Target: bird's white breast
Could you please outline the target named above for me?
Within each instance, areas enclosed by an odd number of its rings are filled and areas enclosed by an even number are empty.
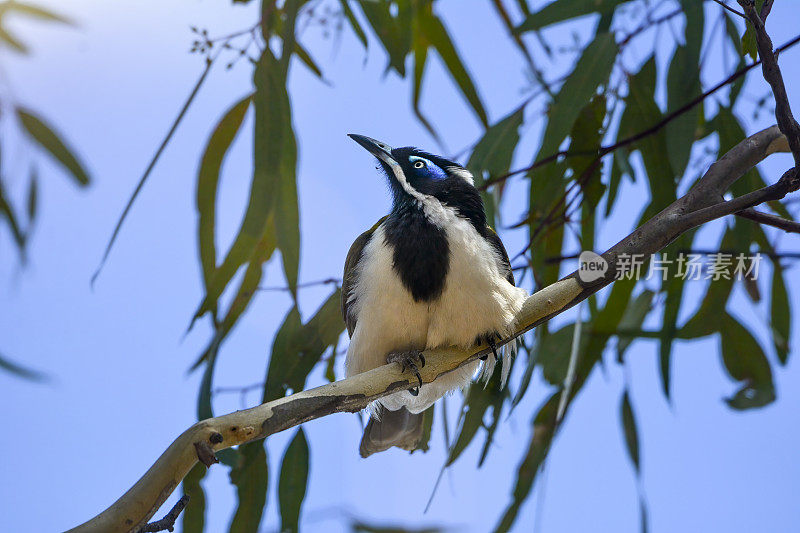
[[[357,267],[357,280],[349,297],[352,303],[350,312],[355,314],[357,321],[346,358],[346,374],[350,376],[385,364],[387,355],[394,351],[431,348],[454,345],[466,348],[472,346],[479,335],[494,331],[503,334],[508,332],[527,295],[525,290],[515,287],[505,279],[496,250],[475,229],[470,222],[457,216],[452,209],[445,208],[444,219],[437,224],[445,230],[450,251],[449,266],[442,295],[429,302],[416,302],[403,284],[393,265],[393,247],[386,242],[383,225],[378,227],[364,249]],[[436,382],[424,385],[416,398],[403,391],[384,399],[380,402],[393,411],[404,405],[412,412],[420,412],[449,391],[467,385],[478,368],[478,363],[473,363],[439,378]]]

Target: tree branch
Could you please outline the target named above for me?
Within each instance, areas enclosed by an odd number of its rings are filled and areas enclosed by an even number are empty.
[[[355,412],[365,409],[372,401],[412,386],[417,380],[401,371],[398,365],[388,364],[373,370],[339,381],[291,395],[259,406],[198,422],[178,437],[136,484],[107,509],[89,521],[71,530],[72,533],[136,531],[149,520],[198,460],[209,466],[216,461],[214,452],[268,436],[311,420],[339,412]],[[777,183],[730,201],[723,200],[720,192],[764,158],[786,146],[777,127],[773,126],[742,141],[709,169],[695,187],[603,254],[610,267],[605,276],[589,284],[580,282],[576,272],[535,293],[528,298],[517,318],[513,336],[502,341],[501,345],[561,313],[613,282],[616,278],[616,265],[621,254],[654,254],[694,225],[753,205],[754,201],[768,201],[796,188],[796,180],[784,177]],[[431,383],[441,376],[490,353],[490,348],[481,346],[471,350],[444,348],[429,350],[424,353],[427,363],[420,371],[423,383]]]

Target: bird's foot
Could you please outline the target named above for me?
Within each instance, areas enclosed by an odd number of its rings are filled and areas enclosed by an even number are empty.
[[[481,344],[485,342],[491,349],[494,357],[495,362],[499,360],[498,349],[496,342],[502,338],[497,332],[492,332],[479,336],[476,340],[476,344]],[[485,361],[489,355],[487,354],[480,357],[481,361]]]
[[[419,381],[419,386],[407,389],[413,396],[417,396],[423,383],[419,369],[425,366],[425,358],[419,350],[391,352],[387,357],[387,363],[399,363],[402,371],[411,370]]]

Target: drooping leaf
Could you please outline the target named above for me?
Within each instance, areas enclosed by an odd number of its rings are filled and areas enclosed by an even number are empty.
[[[627,389],[623,392],[621,404],[621,418],[623,425],[623,429],[627,450],[637,472],[638,473],[640,469],[639,442],[637,428]]]
[[[595,95],[581,110],[574,124],[570,134],[571,141],[569,148],[569,152],[581,154],[567,159],[567,163],[573,172],[573,179],[579,183],[583,194],[582,204],[587,210],[587,217],[581,219],[583,223],[590,223],[593,219],[594,209],[604,194],[604,186],[600,180],[601,168],[599,157],[603,133],[602,129],[606,113],[606,99],[604,95]],[[584,247],[589,248],[584,241]]]
[[[783,275],[783,268],[777,260],[773,264],[773,271],[771,288],[770,309],[770,321],[773,341],[778,358],[781,364],[786,365],[790,351],[791,315],[791,311],[788,294]]]
[[[461,59],[452,41],[446,28],[442,22],[432,11],[432,3],[424,3],[427,7],[418,12],[420,29],[427,39],[436,50],[444,63],[449,73],[460,89],[464,97],[468,102],[484,127],[488,127],[488,120],[483,104],[471,77]]]
[[[50,380],[49,376],[42,372],[28,368],[28,367],[21,365],[7,358],[0,354],[0,369],[8,372],[18,377],[35,382],[46,382]]]
[[[328,347],[335,345],[344,328],[340,309],[341,291],[337,288],[307,323],[303,324],[299,313],[296,308],[290,310],[274,338],[263,398],[264,402],[284,396],[289,390],[298,391],[304,388],[307,377]]]
[[[548,121],[543,136],[543,140],[537,160],[554,154],[563,141],[572,129],[574,123],[581,111],[594,94],[598,86],[606,82],[610,75],[618,52],[618,48],[613,35],[606,33],[599,35],[590,43],[586,47],[571,73],[564,83],[553,101],[548,113]]]
[[[359,0],[358,4],[370,25],[389,56],[389,62],[386,69],[394,69],[401,77],[405,77],[405,59],[411,48],[411,11],[410,2],[400,2],[395,16],[391,13],[391,3],[387,0]]]
[[[305,497],[308,482],[309,466],[309,449],[303,429],[299,428],[284,454],[280,475],[278,491],[281,520],[281,532],[297,532],[302,503]]]
[[[252,101],[252,95],[247,95],[229,108],[214,128],[211,136],[208,141],[202,157],[197,179],[196,194],[196,206],[198,214],[198,239],[199,253],[205,282],[207,286],[213,275],[216,265],[215,227],[216,223],[216,201],[221,168],[226,155],[240,129],[246,113]]]
[[[474,175],[476,188],[484,184],[487,180],[507,173],[510,167],[513,155],[519,141],[519,128],[523,123],[524,105],[487,129],[473,150],[465,167]],[[488,221],[492,224],[496,222],[495,207],[495,198],[488,192],[482,192]],[[501,182],[495,186],[495,191],[498,191],[497,198],[501,197],[505,182]]]
[[[471,442],[483,424],[484,417],[490,408],[494,411],[495,418],[498,418],[506,396],[505,390],[500,387],[501,379],[501,365],[497,364],[491,377],[484,387],[477,384],[470,387],[465,399],[456,439],[450,450],[445,466],[451,466]],[[487,440],[493,435],[487,429]]]
[[[759,343],[747,329],[729,314],[723,312],[721,318],[722,331],[720,335],[722,360],[728,373],[733,379],[744,383],[742,387],[733,397],[726,400],[730,407],[739,410],[761,407],[770,403],[776,398],[770,365]]]
[[[182,528],[182,533],[203,533],[205,529],[205,518],[206,500],[204,491],[201,482],[207,471],[206,466],[198,462],[183,479],[182,484],[183,495],[188,495],[190,499],[181,516]]]
[[[532,425],[532,432],[528,448],[518,469],[515,486],[512,495],[512,501],[507,507],[501,520],[495,529],[495,533],[509,532],[515,521],[521,506],[529,495],[541,466],[548,452],[555,431],[557,408],[561,392],[555,392],[542,407],[534,418]]]
[[[655,101],[656,70],[655,59],[651,57],[642,67],[639,72],[629,79],[629,93],[625,101],[625,109],[620,120],[618,139],[628,138],[657,123],[662,119],[662,114]],[[659,209],[674,201],[676,181],[669,159],[665,133],[663,129],[643,138],[633,146],[640,151],[645,166],[652,200]]]
[[[0,6],[0,16],[4,15],[8,12],[18,13],[38,20],[50,22],[56,22],[66,24],[73,24],[70,20],[63,16],[40,6],[32,4],[20,2],[16,0],[3,2]]]
[[[433,404],[429,408],[424,411],[423,426],[423,430],[421,438],[416,447],[412,452],[421,451],[424,453],[428,451],[431,445],[429,445],[432,431],[435,411]]]
[[[687,46],[677,46],[670,64],[667,80],[667,112],[672,113],[702,93],[699,75],[700,70],[697,64],[700,55],[694,56]],[[666,124],[666,141],[668,149],[668,157],[672,168],[677,176],[682,176],[689,161],[691,149],[694,143],[701,109],[699,106],[695,106]]]
[[[556,0],[546,5],[537,12],[528,15],[515,31],[519,33],[538,30],[550,25],[590,14],[599,14],[604,15],[613,12],[617,6],[626,2],[628,0]]]
[[[17,216],[12,206],[7,199],[2,181],[0,181],[0,221],[4,218],[9,226],[10,232],[20,254],[22,261],[25,262],[25,256],[26,236],[20,224]]]
[[[90,180],[88,174],[81,163],[53,128],[29,109],[17,108],[16,113],[21,124],[30,137],[43,148],[70,173],[79,185],[84,186],[88,185]]]
[[[366,34],[363,28],[350,7],[348,0],[339,0],[339,4],[345,17],[364,48],[366,51],[368,48],[368,42]]]
[[[644,290],[636,297],[630,301],[618,325],[618,329],[622,331],[640,329],[646,317],[652,308],[652,302],[654,295],[653,291],[648,290]],[[625,352],[633,341],[635,337],[627,335],[623,335],[618,339],[617,346],[617,357],[619,361],[623,360]]]
[[[257,533],[267,501],[268,479],[268,467],[266,451],[262,440],[257,440],[240,446],[241,458],[241,464],[231,470],[230,474],[231,482],[236,486],[238,506],[232,520],[229,531],[231,533]]]
[[[27,54],[29,50],[27,46],[15,36],[9,32],[4,27],[0,26],[0,42],[5,44],[12,49],[19,53],[23,54]]]

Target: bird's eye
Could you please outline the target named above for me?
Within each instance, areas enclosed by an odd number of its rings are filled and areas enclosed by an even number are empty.
[[[415,168],[419,169],[424,167],[425,165],[425,163],[421,161],[416,161],[414,164],[414,168]]]

